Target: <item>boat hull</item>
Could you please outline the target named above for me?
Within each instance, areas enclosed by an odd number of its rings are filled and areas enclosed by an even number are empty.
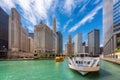
[[[78,68],[69,64],[69,68],[72,70],[76,71],[82,74],[83,75],[85,75],[90,72],[95,72],[99,71],[99,67],[82,67],[82,66]]]

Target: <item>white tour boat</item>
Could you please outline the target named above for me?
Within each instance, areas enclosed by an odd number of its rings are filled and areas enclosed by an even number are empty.
[[[83,75],[87,74],[89,72],[95,72],[99,71],[99,57],[91,57],[87,54],[89,53],[79,53],[79,55],[78,53],[76,57],[68,57],[69,64],[68,65],[70,69],[77,71]]]

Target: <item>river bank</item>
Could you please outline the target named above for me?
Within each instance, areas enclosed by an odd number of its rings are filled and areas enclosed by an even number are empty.
[[[103,60],[114,63],[119,64],[120,64],[120,59],[108,58],[100,58]]]

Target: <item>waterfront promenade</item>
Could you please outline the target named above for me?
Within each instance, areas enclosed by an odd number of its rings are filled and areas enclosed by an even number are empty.
[[[102,58],[100,59],[105,60],[113,63],[120,64],[120,59],[108,58]]]

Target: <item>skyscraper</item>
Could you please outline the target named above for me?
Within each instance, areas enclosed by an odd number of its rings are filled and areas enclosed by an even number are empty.
[[[59,39],[57,34],[56,33],[56,19],[54,17],[52,21],[54,22],[52,22],[53,24],[52,30],[53,32],[53,48],[56,54],[60,53],[58,52],[59,50],[58,39]]]
[[[74,43],[72,43],[70,34],[68,37],[68,41],[66,45],[65,53],[66,55],[70,55],[74,54]]]
[[[88,42],[84,42],[82,43],[83,53],[88,53],[88,45],[86,43]]]
[[[58,50],[57,48],[58,52],[57,50],[58,54],[61,54],[63,51],[63,40],[62,33],[59,31],[56,32],[57,36],[57,46]]]
[[[28,35],[27,31],[24,31],[26,30],[22,27],[21,20],[20,16],[18,12],[15,8],[12,8],[11,10],[11,14],[9,16],[9,51],[16,52],[28,52],[28,39],[29,35]]]
[[[79,33],[75,35],[74,40],[74,52],[75,54],[80,53],[84,52],[83,51],[82,46],[82,34]]]
[[[9,17],[7,13],[0,7],[0,50],[4,50],[5,48],[8,49],[8,23]]]
[[[113,16],[113,23],[114,21],[113,25],[113,29],[114,39],[114,43],[115,45],[114,46],[115,48],[120,47],[120,0],[115,0],[113,7],[113,13],[114,11]]]
[[[88,51],[90,55],[99,55],[100,51],[100,40],[99,36],[100,34],[98,29],[94,29],[94,30],[88,33]]]
[[[0,58],[4,58],[7,57],[7,53],[1,53],[4,51],[8,51],[8,23],[9,17],[7,13],[0,7]]]
[[[56,32],[56,20],[57,19],[53,18],[53,32]]]
[[[39,25],[35,25],[34,28],[34,49],[35,53],[53,53],[53,51],[55,51],[54,47],[54,43],[53,40],[54,42],[53,38],[54,39],[53,35],[53,31],[45,24],[41,21]]]
[[[114,44],[113,46],[114,42],[113,39],[114,41],[113,32],[113,0],[103,0],[103,51],[104,49],[103,53],[106,54],[104,55],[109,54],[114,52]]]

